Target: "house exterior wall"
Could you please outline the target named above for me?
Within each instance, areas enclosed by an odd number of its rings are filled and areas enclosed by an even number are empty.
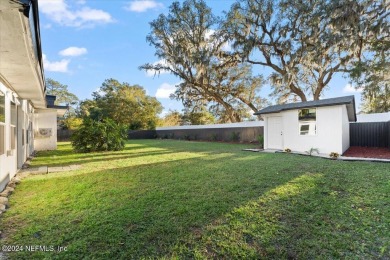
[[[269,142],[268,127],[269,118],[279,116],[282,118],[282,130],[283,134],[281,135],[283,147],[283,149],[290,148],[292,151],[303,152],[309,151],[312,147],[318,149],[319,153],[328,155],[329,153],[334,152],[341,154],[349,147],[349,125],[346,107],[345,105],[339,105],[335,106],[316,107],[316,135],[300,135],[299,127],[298,110],[291,110],[283,111],[278,113],[264,114],[265,122],[264,134],[265,140],[265,149],[269,149]]]
[[[39,151],[44,150],[55,150],[57,147],[57,111],[54,109],[36,109],[34,116],[34,128],[35,126],[34,134],[34,146],[35,150]],[[48,129],[51,133],[47,133]]]
[[[0,191],[4,189],[5,186],[15,175],[29,156],[33,153],[33,137],[27,138],[29,127],[32,127],[32,105],[26,100],[22,100],[16,97],[17,95],[0,80],[0,91],[4,94],[5,100],[4,104],[5,110],[5,122],[0,122],[3,130],[3,135],[0,137],[4,146],[4,152],[0,154]],[[15,106],[15,112],[11,113],[11,106]]]

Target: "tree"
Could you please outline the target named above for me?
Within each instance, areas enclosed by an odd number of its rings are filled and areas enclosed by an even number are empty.
[[[389,89],[390,79],[390,74],[388,71],[390,67],[390,25],[389,21],[390,15],[389,9],[390,5],[389,1],[376,1],[368,0],[348,1],[344,0],[337,3],[331,2],[330,8],[334,9],[334,14],[332,22],[332,26],[337,30],[343,32],[343,36],[348,39],[353,49],[356,49],[359,55],[355,61],[348,66],[347,71],[355,84],[356,88],[363,88],[362,98],[363,102],[362,108],[364,112],[368,113],[381,112],[386,112],[390,110],[390,93]]]
[[[161,126],[178,126],[182,124],[182,117],[183,115],[179,112],[175,110],[171,110],[163,117]]]
[[[211,124],[215,123],[215,119],[213,115],[204,108],[198,112],[191,111],[187,110],[185,110],[184,114],[182,117],[182,121],[187,124],[196,125],[202,125]]]
[[[120,124],[127,125],[131,129],[155,129],[158,121],[158,115],[162,110],[162,106],[155,97],[148,96],[143,88],[137,85],[131,85],[125,82],[121,83],[114,79],[106,79],[99,90],[93,93],[93,101],[83,101],[80,107],[80,112],[90,116],[95,120],[99,120],[103,118],[110,118]]]
[[[350,10],[346,9],[348,3],[352,4],[357,1],[338,1],[324,0],[303,1],[281,0],[247,0],[237,2],[229,12],[227,21],[223,27],[223,31],[234,44],[235,51],[231,57],[244,60],[252,64],[266,66],[273,71],[269,78],[274,90],[272,94],[278,97],[280,102],[284,102],[293,96],[297,97],[302,101],[306,101],[309,95],[317,101],[336,72],[348,71],[348,67],[358,59],[366,47],[366,40],[369,34],[357,33],[345,22],[340,24],[340,20],[347,19],[352,23],[358,19],[368,19],[364,14],[370,13],[369,7],[365,8],[359,4]],[[345,15],[354,11],[357,7],[358,11],[352,16]],[[376,2],[367,0],[357,2]],[[348,28],[347,35],[343,32]]]
[[[75,105],[78,101],[79,100],[76,95],[75,95],[68,90],[68,86],[66,85],[61,84],[61,83],[50,78],[46,78],[46,86],[47,94],[56,96],[55,106],[56,105]]]
[[[185,0],[182,5],[177,1],[171,5],[167,16],[162,14],[151,23],[152,32],[147,36],[147,40],[156,50],[155,54],[161,61],[155,64],[144,64],[140,69],[157,72],[167,71],[183,80],[176,87],[176,92],[172,97],[182,101],[185,107],[199,113],[201,108],[210,105],[211,111],[223,111],[225,121],[237,122],[242,120],[241,115],[236,111],[237,105],[245,105],[255,113],[259,108],[258,94],[263,82],[261,77],[251,77],[252,72],[248,63],[245,72],[238,73],[237,67],[240,62],[226,55],[228,42],[215,31],[219,24],[220,19],[212,14],[211,10],[203,0]],[[251,84],[247,85],[238,84],[244,79]],[[235,76],[228,75],[235,70],[237,72]],[[250,91],[251,95],[245,95]]]
[[[379,83],[368,88],[364,88],[362,95],[362,111],[365,113],[378,113],[389,112],[390,110],[390,85],[388,84]]]

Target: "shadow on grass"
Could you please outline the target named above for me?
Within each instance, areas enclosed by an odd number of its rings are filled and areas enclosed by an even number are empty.
[[[332,258],[387,259],[390,255],[389,247],[390,243],[388,217],[390,213],[388,202],[385,198],[389,191],[389,186],[385,184],[390,179],[387,173],[386,165],[373,165],[368,163],[332,162],[319,161],[314,159],[317,163],[312,172],[308,172],[268,191],[256,199],[240,205],[221,218],[210,223],[195,233],[190,234],[183,242],[179,242],[174,250],[168,257],[188,258],[265,259],[328,259]]]
[[[275,164],[274,158],[263,162],[263,166],[269,167],[269,171],[262,170],[256,163],[262,157],[254,157],[237,165],[237,158],[254,155],[242,154],[205,156],[201,158],[183,159],[100,171],[86,174],[31,181],[22,183],[17,197],[12,199],[11,209],[6,215],[6,222],[10,223],[11,219],[18,221],[12,223],[18,231],[17,235],[9,234],[8,243],[22,242],[28,244],[38,243],[68,246],[68,251],[60,254],[45,252],[44,256],[57,257],[104,257],[153,258],[169,255],[179,242],[187,239],[189,233],[202,228],[225,215],[235,208],[257,198],[271,189],[299,176],[299,173],[276,175],[276,172],[283,171],[286,166]],[[29,256],[27,252],[14,255],[18,257]],[[35,205],[30,205],[33,200]],[[39,251],[35,256],[40,256]]]
[[[168,162],[170,155],[182,150],[186,144],[173,145],[168,143],[158,145],[158,149],[165,148],[169,156],[161,162],[91,172],[84,174],[30,181],[21,184],[4,219],[5,231],[15,228],[18,232],[8,236],[7,244],[48,244],[68,246],[68,251],[60,253],[33,253],[37,257],[42,256],[54,258],[156,258],[160,257],[197,258],[268,258],[338,258],[342,257],[387,258],[389,239],[386,235],[390,227],[386,218],[390,213],[385,199],[389,191],[388,166],[380,164],[341,162],[309,157],[293,156],[287,154],[229,153],[218,154],[216,150],[226,152],[233,146],[219,147],[214,151],[191,147],[191,152],[195,149],[202,149],[202,158],[180,158]],[[31,253],[21,252],[13,257],[30,257]]]
[[[77,164],[81,165],[96,162],[105,162],[109,164],[115,161],[124,160],[122,159],[139,158],[149,156],[153,156],[164,155],[172,153],[177,153],[173,151],[169,152],[170,151],[149,151],[147,152],[139,152],[135,154],[133,153],[125,153],[121,152],[115,153],[90,154],[89,156],[81,157],[83,156],[78,156],[75,158],[72,157],[67,159],[55,158],[49,164],[47,161],[41,162],[37,162],[32,165],[32,167],[47,166],[53,167],[58,166],[64,166]]]

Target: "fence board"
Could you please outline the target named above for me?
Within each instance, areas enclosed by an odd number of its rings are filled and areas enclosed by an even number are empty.
[[[350,123],[350,146],[354,146],[377,147],[390,147],[390,121],[388,122],[377,122],[355,123]]]
[[[238,141],[247,142],[256,141],[258,136],[263,134],[263,126],[258,126],[256,127],[243,127],[221,128],[211,128],[189,129],[183,129],[161,130],[157,130],[157,134],[158,138],[163,138],[195,140],[220,141]],[[238,136],[238,140],[236,139]]]
[[[263,134],[263,126],[257,126],[255,127],[242,127],[220,128],[210,128],[188,129],[155,130],[134,130],[128,131],[128,139],[147,139],[164,138],[188,140],[196,140],[219,141],[236,141],[249,142],[256,141],[258,136]],[[69,130],[57,130],[57,137],[58,141],[69,141],[73,131]],[[234,139],[238,136],[238,140]]]

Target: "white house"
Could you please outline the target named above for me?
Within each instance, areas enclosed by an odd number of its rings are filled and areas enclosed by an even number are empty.
[[[10,181],[34,150],[56,149],[56,121],[57,113],[63,113],[67,108],[49,103],[54,97],[46,96],[46,92],[42,59],[38,11],[38,0],[1,1],[0,0],[0,192],[4,189],[5,185]]]
[[[341,154],[347,150],[350,146],[349,123],[356,121],[356,117],[354,96],[341,97],[312,101],[271,106],[263,109],[255,113],[255,115],[261,115],[264,119],[264,149],[270,149],[283,150],[287,148],[297,152],[304,152],[308,151],[312,148],[318,149],[320,154],[327,154],[334,152]]]

